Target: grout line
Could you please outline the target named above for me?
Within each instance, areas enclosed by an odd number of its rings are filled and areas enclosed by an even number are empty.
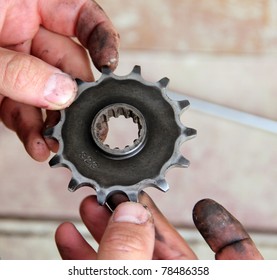
[[[25,217],[24,219],[20,218],[8,217],[0,217],[0,235],[3,235],[13,233],[17,235],[26,234],[30,233],[31,234],[44,234],[56,229],[59,225],[65,221],[71,222],[79,227],[83,232],[88,232],[85,226],[79,219],[75,219],[51,218],[46,219],[32,218]],[[272,230],[261,230],[253,228],[249,228],[246,230],[258,236],[263,236],[263,235],[276,237],[276,245],[277,243],[277,238],[276,231]],[[192,227],[189,225],[173,225],[181,232],[197,232],[194,227]]]
[[[33,235],[42,235],[46,234],[51,233],[56,230],[57,226],[61,223],[56,220],[50,221],[52,220],[45,221],[23,220],[0,220],[0,235],[12,234],[19,235],[25,235],[29,233]],[[178,227],[178,226],[174,228],[176,228],[181,234],[187,238],[192,239],[202,239],[202,238],[197,230],[189,227]],[[257,239],[260,236],[267,236],[268,240],[272,240],[277,246],[277,236],[275,232],[267,232],[265,231],[261,232],[250,230],[249,231],[253,237],[254,235]],[[88,231],[83,223],[79,221],[75,221],[74,223],[83,234],[89,234]]]
[[[173,99],[178,100],[186,98],[190,101],[191,108],[202,113],[208,114],[213,116],[222,118],[226,120],[231,121],[257,129],[259,129],[270,133],[277,134],[277,121],[255,115],[237,110],[229,108],[225,106],[220,105],[206,101],[193,97],[177,93],[171,90],[168,90],[168,96]]]
[[[26,240],[27,243],[33,240],[39,239],[46,240],[54,240],[54,236],[56,229],[60,223],[56,221],[38,221],[30,220],[32,221],[24,220],[0,220],[0,239],[3,242],[17,238]],[[180,227],[176,227],[176,229],[201,259],[213,259],[214,257],[212,252],[198,231],[195,229]],[[257,247],[266,259],[276,259],[277,255],[277,235],[273,233],[268,233],[264,232],[260,233],[250,231],[249,234],[255,243]],[[97,249],[98,245],[89,233],[87,229],[81,221],[74,223],[79,232],[80,232],[93,248]],[[22,245],[24,248],[24,241]]]

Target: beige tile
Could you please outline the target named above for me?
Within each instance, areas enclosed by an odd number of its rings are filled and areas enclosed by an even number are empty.
[[[119,75],[127,75],[136,63],[142,67],[142,74],[145,79],[154,82],[165,76],[170,79],[169,88],[178,92],[236,109],[257,115],[277,120],[277,105],[276,100],[277,84],[275,76],[277,69],[277,56],[273,55],[255,56],[220,56],[192,54],[181,54],[175,55],[171,53],[133,52],[126,51],[121,53],[120,63],[115,73]],[[96,73],[96,76],[100,74]]]
[[[183,114],[184,123],[199,130],[196,138],[183,144],[181,151],[191,162],[189,169],[175,169],[170,171],[167,177],[172,188],[166,194],[155,191],[149,190],[157,203],[175,225],[193,225],[191,215],[194,204],[204,198],[211,198],[222,204],[232,213],[248,228],[255,230],[277,231],[277,209],[276,205],[277,194],[276,185],[277,175],[276,171],[277,161],[277,146],[276,135],[267,133],[205,115],[190,110]]]
[[[0,220],[0,259],[5,260],[43,260],[60,259],[59,254],[55,244],[54,238],[54,234],[55,230],[58,225],[57,223],[41,222],[37,222],[25,220],[24,221],[14,220]]]
[[[244,1],[232,0],[209,0],[211,1],[177,0],[131,1],[123,0],[112,2],[105,0],[100,0],[99,2],[109,15],[121,35],[121,44],[123,49],[145,49],[179,51],[204,51],[236,53],[274,51],[276,51],[276,39],[277,35],[274,31],[274,13],[276,10],[274,0],[248,0]]]
[[[28,156],[22,145],[14,133],[4,127],[0,123],[0,144],[1,158],[0,167],[1,177],[0,200],[0,216],[45,217],[64,217],[65,219],[72,216],[76,217],[80,216],[78,212],[80,201],[87,195],[95,192],[89,188],[84,188],[74,193],[68,192],[67,187],[71,174],[67,169],[63,168],[53,169],[49,167],[48,162],[40,163],[36,162]]]
[[[196,230],[189,229],[185,229],[181,228],[182,229],[178,229],[179,232],[188,243],[200,260],[214,260],[214,254],[206,243],[200,235]],[[258,249],[263,256],[265,260],[277,260],[277,236],[272,234],[257,233],[253,232],[249,232],[252,239],[255,243]]]
[[[59,260],[60,256],[54,241],[54,234],[59,222],[57,221],[9,220],[0,220],[0,259],[5,260]],[[214,254],[196,230],[187,228],[176,228],[196,254],[200,260],[210,260],[214,259]],[[265,259],[269,260],[277,258],[277,239],[276,235],[250,232],[250,234],[260,252],[261,252]],[[92,239],[87,230],[80,222],[73,223],[94,249],[97,250],[98,246],[96,242]]]
[[[61,259],[55,243],[54,236],[56,230],[59,224],[63,223],[63,220],[44,220],[28,219],[24,220],[16,219],[0,219],[0,260],[47,260],[57,260]],[[85,238],[93,248],[97,249],[98,245],[91,236],[85,226],[79,221],[74,220],[74,224],[78,230]]]

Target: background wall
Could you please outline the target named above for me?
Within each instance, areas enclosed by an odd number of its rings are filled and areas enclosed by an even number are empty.
[[[277,259],[277,192],[276,188],[277,176],[277,104],[276,100],[277,84],[276,78],[277,62],[277,0],[153,0],[149,1],[121,0],[114,1],[100,0],[98,2],[108,14],[121,35],[121,49],[119,66],[115,73],[119,75],[127,75],[136,64],[142,66],[142,74],[145,79],[155,82],[166,75],[170,79],[169,90],[179,93],[191,101],[191,108],[181,116],[185,125],[196,128],[199,133],[196,138],[187,142],[182,146],[181,151],[191,162],[189,169],[175,169],[169,172],[167,178],[171,187],[168,193],[164,194],[152,189],[148,191],[165,214],[186,238],[202,259],[213,258],[212,254],[194,228],[191,217],[191,210],[198,200],[207,197],[217,200],[235,215],[246,227],[262,252],[267,259]],[[54,259],[59,258],[53,239],[55,228],[61,221],[68,220],[75,221],[82,232],[88,234],[79,222],[78,206],[82,198],[93,191],[84,188],[74,193],[69,193],[66,188],[71,174],[65,169],[50,169],[47,163],[36,163],[29,158],[14,134],[1,125],[0,130],[1,175],[0,202],[0,257],[4,259]],[[95,72],[96,79],[101,75]]]

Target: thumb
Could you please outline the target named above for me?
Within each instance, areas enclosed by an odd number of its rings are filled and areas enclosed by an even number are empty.
[[[155,232],[152,215],[142,204],[133,202],[123,202],[115,210],[108,224],[99,246],[98,259],[129,260],[152,259],[155,239]]]
[[[63,109],[71,104],[75,97],[77,92],[77,86],[75,81],[68,75],[56,68],[33,56],[27,54],[15,52],[7,49],[0,48],[0,94],[19,102],[43,108],[55,110]]]

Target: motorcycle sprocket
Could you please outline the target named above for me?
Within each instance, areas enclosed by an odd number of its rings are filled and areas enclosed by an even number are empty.
[[[113,193],[123,193],[132,201],[138,201],[138,196],[141,190],[149,186],[153,186],[165,192],[170,188],[165,179],[166,171],[173,166],[188,167],[189,161],[180,154],[180,147],[183,142],[195,136],[196,131],[183,125],[180,120],[180,114],[190,105],[187,100],[177,101],[170,99],[165,91],[169,81],[166,77],[154,84],[142,79],[140,67],[136,65],[131,73],[125,76],[117,76],[107,68],[103,69],[102,75],[98,81],[90,83],[80,83],[76,100],[67,108],[61,111],[61,117],[59,123],[55,126],[46,130],[45,135],[51,138],[55,138],[59,143],[59,150],[49,163],[53,167],[62,166],[71,170],[72,178],[69,184],[69,190],[74,191],[83,186],[90,186],[95,189],[99,203],[104,204]],[[103,135],[108,126],[109,119],[113,117],[117,118],[122,115],[132,119],[138,126],[138,137],[129,145],[122,149],[109,147],[103,140]]]

